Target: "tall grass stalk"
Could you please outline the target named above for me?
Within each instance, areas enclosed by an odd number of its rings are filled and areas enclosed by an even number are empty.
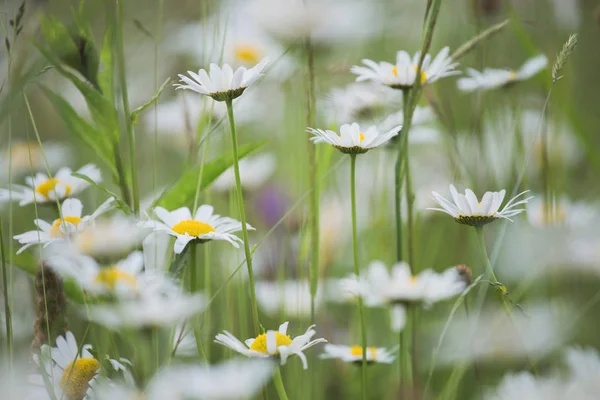
[[[280,368],[281,367],[277,366],[274,373],[273,377],[273,381],[280,400],[288,400],[288,398],[283,382]]]
[[[139,214],[139,198],[136,159],[135,134],[133,123],[131,116],[126,78],[126,73],[123,38],[123,8],[124,0],[117,0],[116,42],[119,76],[125,122],[128,136],[131,181],[133,210],[135,214]]]
[[[246,221],[245,208],[241,183],[239,165],[238,146],[236,130],[233,110],[232,99],[228,98],[226,101],[231,136],[232,140],[233,162],[236,185],[236,192],[242,228],[242,232],[250,289],[252,314],[254,329],[256,335],[260,334],[260,327],[256,297],[252,261],[252,254],[250,250],[250,246],[248,236],[248,231]]]
[[[8,266],[6,260],[6,254],[4,246],[4,235],[3,233],[2,218],[0,215],[0,261],[2,266],[3,295],[5,315],[5,322],[7,353],[9,373],[13,372],[14,353],[12,323],[9,294],[9,283],[7,270]]]
[[[350,188],[351,192],[352,233],[354,272],[358,279],[360,276],[360,269],[358,251],[357,235],[356,216],[356,195],[355,180],[356,154],[351,154],[350,157],[351,162],[350,166],[351,178],[351,184]],[[367,342],[365,316],[363,301],[362,297],[358,296],[358,303],[361,332],[362,360],[361,366],[362,388],[362,398],[363,400],[367,398]]]

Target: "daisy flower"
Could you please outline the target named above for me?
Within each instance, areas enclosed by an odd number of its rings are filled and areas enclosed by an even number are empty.
[[[68,199],[64,200],[61,206],[61,211],[62,217],[55,220],[51,223],[35,218],[34,223],[39,229],[30,231],[15,236],[13,237],[23,245],[16,253],[19,254],[31,246],[39,243],[44,245],[44,247],[55,241],[61,241],[77,232],[77,231],[94,222],[97,217],[115,207],[115,199],[111,197],[98,207],[99,208],[90,215],[82,217],[82,212],[83,206],[80,200],[76,199]]]
[[[311,128],[307,128],[307,132],[315,136],[310,138],[316,143],[327,143],[333,146],[342,152],[348,154],[360,154],[365,153],[370,150],[377,147],[386,142],[400,131],[401,127],[400,125],[382,134],[374,125],[363,131],[357,123],[351,124],[341,125],[339,134],[330,130],[324,130]]]
[[[357,75],[356,82],[369,81],[369,80],[383,84],[395,89],[409,89],[414,85],[416,78],[418,65],[421,55],[419,51],[411,58],[407,52],[403,51],[399,51],[396,56],[396,63],[383,62],[377,63],[368,59],[361,60],[367,67],[359,66],[353,66],[350,71]],[[453,63],[452,59],[449,55],[449,47],[444,47],[432,61],[431,55],[427,54],[423,61],[421,69],[421,84],[432,83],[443,77],[459,74],[460,72],[454,70],[459,63]]]
[[[40,374],[30,375],[29,380],[33,387],[28,398],[42,399],[47,398],[75,400],[86,398],[101,366],[100,362],[90,353],[91,345],[83,345],[80,352],[74,335],[69,331],[64,335],[56,338],[56,347],[51,348],[46,345],[42,345],[40,356],[34,354],[34,361],[42,370]],[[47,388],[42,374],[47,375],[52,388]],[[51,397],[47,392],[48,389],[55,391]]]
[[[564,387],[558,379],[546,378],[538,378],[528,372],[522,372],[517,374],[511,373],[506,375],[495,389],[487,391],[484,400],[556,400],[569,398],[564,392]]]
[[[287,334],[288,321],[279,326],[277,331],[270,330],[254,338],[247,339],[244,344],[229,332],[225,331],[215,336],[215,342],[231,349],[245,356],[253,358],[258,358],[279,357],[281,365],[285,365],[289,356],[296,355],[301,359],[304,369],[307,369],[307,360],[303,351],[319,343],[327,342],[322,338],[310,341],[317,332],[312,328],[316,325],[311,325],[303,335],[298,336],[293,339]]]
[[[241,231],[241,223],[231,218],[221,216],[217,214],[213,214],[213,207],[209,205],[201,205],[197,210],[193,217],[189,208],[183,207],[170,212],[161,207],[154,208],[154,214],[163,222],[153,221],[146,221],[141,223],[142,226],[152,228],[156,231],[163,231],[177,238],[173,250],[179,255],[189,242],[196,240],[201,243],[211,240],[226,240],[238,249],[242,240],[231,233]],[[247,224],[247,229],[253,230],[254,228]]]
[[[6,189],[0,189],[0,202],[10,200],[19,200],[19,205],[23,206],[32,203],[46,203],[64,199],[78,194],[91,185],[90,183],[82,179],[73,176],[70,168],[64,167],[59,169],[53,177],[49,177],[43,173],[37,173],[35,177],[26,177],[25,180],[28,186],[13,185],[14,189],[10,191]],[[93,164],[87,164],[75,172],[86,176],[97,183],[101,181],[101,174],[99,169]]]
[[[326,344],[324,347],[324,352],[319,357],[323,359],[339,359],[345,362],[349,363],[362,364],[362,347],[357,345],[353,346]],[[390,364],[394,362],[396,349],[388,350],[385,348],[367,347],[367,363],[379,363]]]
[[[214,63],[210,65],[210,77],[206,70],[200,69],[197,74],[192,71],[188,71],[190,77],[179,74],[181,84],[175,84],[176,89],[188,89],[210,97],[217,101],[230,101],[242,95],[245,90],[263,76],[263,70],[269,62],[268,58],[264,58],[252,68],[247,70],[245,67],[238,67],[234,72],[231,66],[225,63],[221,68]]]
[[[433,190],[432,194],[433,198],[442,208],[427,208],[430,210],[441,211],[453,217],[457,223],[478,227],[502,218],[511,221],[510,217],[517,215],[525,211],[523,208],[514,208],[520,205],[525,204],[534,197],[528,197],[517,201],[518,198],[529,191],[525,191],[519,194],[508,201],[502,210],[499,209],[504,199],[506,191],[502,190],[499,192],[486,192],[480,202],[472,190],[466,189],[465,194],[460,194],[453,185],[449,185],[454,204]]]
[[[457,80],[457,85],[460,90],[467,92],[471,92],[477,90],[488,90],[502,87],[515,82],[526,80],[532,77],[542,70],[546,68],[548,61],[546,55],[539,55],[526,61],[524,65],[516,71],[504,69],[495,69],[487,68],[480,72],[471,68],[467,69],[468,77],[461,78]]]
[[[429,308],[433,303],[453,297],[461,293],[468,286],[457,268],[450,268],[442,273],[435,272],[430,269],[425,270],[415,276],[411,274],[409,265],[405,263],[398,263],[393,266],[390,273],[382,261],[374,261],[369,266],[365,275],[358,277],[354,275],[340,281],[343,291],[355,296],[362,297],[365,305],[371,307],[390,305],[392,327],[394,331],[402,330],[406,322],[406,306],[421,304]]]

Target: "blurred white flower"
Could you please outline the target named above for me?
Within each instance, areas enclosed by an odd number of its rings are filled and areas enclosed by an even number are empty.
[[[570,334],[568,322],[572,321],[573,309],[568,306],[549,304],[534,304],[526,306],[522,312],[515,308],[511,320],[506,314],[504,308],[485,308],[477,318],[462,316],[455,316],[447,331],[438,359],[441,364],[453,364],[466,361],[479,360],[497,363],[501,360],[516,360],[526,358],[535,360],[556,349]],[[438,330],[442,329],[441,323]],[[439,335],[433,335],[436,339]]]
[[[9,171],[15,176],[37,171],[42,170],[46,168],[46,160],[48,169],[53,170],[67,163],[70,158],[70,154],[66,146],[56,143],[44,143],[42,149],[37,142],[25,141],[14,141],[10,147],[0,152],[0,181],[8,180],[9,175]]]
[[[326,344],[324,347],[324,352],[320,354],[320,358],[325,359],[339,359],[345,362],[358,364],[362,363],[362,347],[357,345],[353,346]],[[367,347],[367,363],[378,363],[391,364],[395,359],[395,353],[397,352],[397,348],[389,350],[385,348]]]
[[[228,400],[237,400],[243,398],[251,398],[270,380],[275,364],[267,360],[252,360],[234,359],[214,365],[182,365],[170,366],[160,370],[152,379],[143,393],[132,385],[101,384],[96,387],[91,397],[94,400],[106,400],[144,398],[150,400],[177,399]]]
[[[141,222],[141,226],[152,228],[156,231],[161,231],[166,232],[170,235],[176,237],[174,248],[175,253],[180,254],[189,242],[196,240],[201,243],[206,241],[215,240],[222,240],[227,241],[237,248],[243,240],[231,233],[242,230],[241,223],[229,217],[222,217],[217,214],[213,214],[214,208],[209,205],[201,205],[197,210],[193,218],[189,208],[183,207],[169,212],[160,206],[153,209],[154,213],[162,222],[152,220]],[[253,230],[254,228],[247,224],[247,229]]]
[[[549,208],[545,203],[543,197],[539,196],[528,202],[526,206],[528,219],[530,224],[539,228],[550,225],[555,225],[567,227],[581,227],[600,216],[599,210],[591,205],[580,202],[575,203],[570,201],[565,197],[561,197],[555,201],[551,201]]]
[[[190,77],[179,74],[181,84],[175,84],[177,89],[188,89],[210,97],[217,101],[230,101],[242,95],[244,91],[264,75],[263,71],[269,62],[268,58],[264,58],[252,68],[238,67],[234,72],[230,65],[225,64],[221,67],[215,64],[210,64],[210,77],[205,69],[200,69],[197,74],[192,71],[188,71]]]
[[[51,348],[47,345],[43,345],[39,356],[34,354],[34,361],[42,371],[29,376],[29,381],[32,386],[28,398],[32,399],[83,399],[88,394],[101,367],[100,363],[89,351],[92,346],[88,344],[82,346],[80,352],[74,335],[69,331],[64,335],[56,338],[56,347]],[[50,380],[50,387],[46,387],[43,374]],[[47,393],[48,389],[54,390],[51,394]]]
[[[304,41],[309,36],[312,42],[318,44],[329,44],[350,41],[354,43],[377,32],[372,24],[365,24],[364,21],[378,18],[371,3],[350,2],[339,0],[313,0],[309,1],[289,0],[255,0],[244,2],[245,8],[239,11],[248,18],[252,19],[264,30],[278,39],[288,42]]]
[[[243,188],[251,191],[257,189],[269,179],[275,171],[277,163],[274,154],[266,153],[260,155],[242,158],[239,162],[241,184]],[[211,188],[222,191],[229,190],[236,187],[233,167],[230,167],[224,172],[212,183]]]
[[[524,65],[516,71],[501,69],[495,69],[487,68],[480,72],[471,68],[467,68],[468,77],[464,77],[457,80],[457,85],[460,90],[467,92],[471,92],[477,90],[488,90],[498,88],[514,82],[526,80],[532,77],[542,70],[546,68],[548,61],[546,55],[538,55],[526,61]]]
[[[415,83],[420,55],[419,51],[411,58],[407,52],[403,51],[399,51],[396,56],[396,63],[383,62],[377,63],[368,59],[361,60],[367,67],[359,66],[353,66],[350,71],[357,75],[356,82],[371,81],[380,83],[396,89],[407,89],[412,87]],[[460,74],[460,72],[455,70],[459,63],[453,63],[449,55],[449,47],[444,47],[432,61],[430,53],[425,56],[421,69],[421,84],[432,83],[444,77]]]
[[[86,307],[85,314],[89,320],[114,330],[126,328],[167,327],[178,324],[203,311],[207,303],[205,297],[201,294],[188,295],[180,292],[175,285],[171,289],[162,291],[157,288],[141,291],[138,297],[127,300],[123,300],[118,303],[93,305]],[[164,287],[163,282],[160,282],[159,287]]]
[[[145,290],[156,290],[156,286],[160,285],[159,280],[164,279],[164,286],[170,285],[166,277],[162,277],[159,271],[153,270],[147,266],[144,270],[144,254],[140,251],[135,251],[126,258],[108,266],[101,266],[91,257],[66,253],[53,255],[45,259],[46,263],[61,275],[75,280],[88,294],[97,295],[114,295],[120,298],[130,298]]]
[[[209,60],[221,59],[233,68],[242,67],[250,68],[257,64],[264,58],[274,61],[269,69],[268,79],[282,81],[292,76],[299,66],[283,46],[260,29],[246,14],[242,13],[238,7],[231,7],[231,10],[226,10],[217,16],[213,16],[206,24],[195,23],[186,25],[178,30],[167,42],[171,50],[191,55],[197,63],[201,64]],[[203,38],[190,47],[189,37]]]
[[[516,201],[519,197],[529,191],[524,191],[508,201],[501,211],[500,208],[504,199],[506,191],[504,189],[499,192],[486,192],[480,202],[471,189],[466,189],[465,195],[458,193],[455,187],[451,183],[450,190],[453,202],[451,202],[436,192],[432,192],[433,198],[443,208],[427,208],[430,210],[441,211],[453,217],[457,223],[473,226],[482,226],[498,219],[506,219],[512,222],[510,217],[524,212],[525,208],[515,209],[519,205],[525,204],[534,197],[529,197]]]
[[[170,398],[200,399],[207,400],[234,400],[244,398],[252,398],[271,378],[275,364],[267,360],[254,360],[234,359],[215,365],[183,365],[169,367],[159,372],[150,383],[148,388],[149,400],[158,400]]]
[[[137,226],[137,222],[131,218],[120,215],[116,215],[107,219],[96,219],[93,223],[86,226],[85,229],[79,229],[76,235],[71,238],[70,243],[74,252],[101,259],[117,257],[121,257],[129,253],[133,248],[137,247],[148,233],[148,230]]]
[[[543,379],[537,378],[529,372],[524,372],[517,374],[510,374],[506,375],[495,389],[488,391],[484,398],[486,400],[562,400],[566,399],[563,387],[557,379]],[[584,398],[576,398],[579,400]]]
[[[280,312],[287,316],[302,317],[309,316],[311,311],[311,303],[310,286],[308,281],[299,281],[287,280],[282,282],[257,281],[255,284],[256,297],[259,305],[262,311],[271,316],[278,316]],[[315,299],[315,307],[318,308],[322,305],[322,290],[318,290]],[[320,282],[320,289],[324,282]]]
[[[423,107],[417,106],[414,111],[409,134],[409,142],[413,144],[420,144],[435,143],[439,141],[441,137],[439,130],[426,125],[435,120],[435,115],[430,107]],[[404,118],[403,111],[401,110],[384,119],[377,127],[381,131],[385,131],[404,124]]]
[[[577,348],[568,348],[565,353],[565,359],[569,372],[569,379],[567,380],[564,399],[592,400],[597,398],[600,391],[600,382],[597,380],[600,375],[600,357],[595,349],[589,348],[585,349]]]
[[[328,122],[335,125],[348,124],[356,121],[363,122],[371,121],[384,111],[392,106],[400,107],[400,100],[396,95],[397,92],[381,85],[377,85],[369,83],[352,83],[342,88],[333,88],[323,101],[323,107]],[[386,131],[393,128],[398,125],[402,125],[402,121],[394,124],[387,129],[380,129]]]
[[[97,210],[90,215],[82,216],[83,205],[80,200],[73,198],[69,198],[63,201],[60,209],[62,217],[57,219],[50,223],[40,219],[35,219],[34,223],[38,228],[38,230],[29,231],[13,237],[23,245],[16,253],[19,254],[31,246],[39,243],[44,245],[44,247],[55,241],[62,241],[66,238],[72,237],[80,229],[84,229],[87,225],[92,224],[97,217],[115,207],[115,198],[111,197],[99,206]]]
[[[328,143],[344,153],[353,154],[361,154],[379,146],[386,142],[398,133],[401,127],[396,127],[386,132],[380,132],[374,125],[365,130],[361,130],[360,126],[356,123],[341,125],[339,134],[330,130],[324,130],[311,128],[307,128],[307,132],[312,134],[311,140],[315,143]]]
[[[52,202],[76,195],[91,185],[90,183],[80,178],[73,176],[71,169],[67,167],[64,167],[59,169],[53,177],[49,177],[43,173],[37,173],[35,177],[25,177],[25,181],[29,187],[13,184],[13,189],[10,191],[6,189],[0,189],[0,202],[12,200],[19,200],[19,205],[23,206],[32,203],[45,203]],[[101,174],[99,169],[92,164],[88,164],[75,171],[79,174],[87,176],[92,180],[97,183],[101,181]]]
[[[413,304],[423,304],[426,308],[436,302],[450,298],[459,294],[466,288],[467,284],[460,274],[457,268],[450,268],[440,274],[429,269],[422,271],[416,276],[411,274],[409,265],[405,263],[395,264],[390,272],[382,261],[373,261],[369,266],[365,274],[359,277],[353,275],[341,281],[342,290],[354,296],[362,297],[365,305],[369,307],[376,307],[386,305],[391,305],[391,313],[392,327],[394,331],[402,330],[406,322],[406,306]]]
[[[493,178],[495,184],[503,186],[514,182],[516,178],[515,174],[521,172],[525,166],[523,161],[532,153],[531,159],[526,167],[528,176],[539,174],[543,166],[541,139],[539,133],[542,128],[548,139],[548,155],[549,163],[555,168],[562,168],[574,165],[582,159],[584,152],[571,126],[565,119],[549,120],[540,125],[540,112],[532,109],[526,109],[515,114],[507,109],[487,116],[484,122],[482,135],[459,134],[456,143],[459,154],[468,154],[470,157],[461,157],[460,161],[470,175],[484,182],[489,182]],[[517,157],[515,149],[524,148],[524,153]]]
[[[281,365],[285,365],[290,356],[296,355],[301,359],[304,369],[307,369],[307,361],[303,351],[319,343],[327,342],[323,338],[311,340],[316,333],[312,324],[303,335],[298,336],[293,339],[287,333],[287,329],[289,322],[284,322],[276,331],[270,330],[253,338],[248,339],[243,343],[230,333],[226,331],[215,336],[215,342],[231,349],[245,356],[253,358],[263,358],[276,357],[280,359]]]

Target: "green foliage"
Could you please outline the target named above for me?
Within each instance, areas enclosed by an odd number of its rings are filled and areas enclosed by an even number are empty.
[[[74,172],[71,176],[77,177],[86,181],[109,196],[114,198],[117,205],[116,208],[124,212],[129,215],[130,215],[134,212],[129,205],[124,201],[118,195],[101,184],[96,182],[87,176],[85,175]]]
[[[156,102],[161,94],[167,86],[171,81],[171,79],[167,78],[158,90],[151,99],[144,104],[138,107],[132,111],[130,117],[133,124],[136,124],[140,113],[150,106]]]
[[[176,183],[164,192],[154,205],[158,205],[169,209],[173,209],[188,204],[192,203],[195,195],[198,178],[202,170],[202,180],[200,190],[202,190],[209,186],[213,181],[233,164],[233,160],[232,156],[222,156],[201,166],[197,166],[184,173]],[[267,141],[261,141],[255,143],[247,144],[239,147],[239,155],[240,159],[264,145]]]
[[[63,98],[49,89],[42,86],[43,90],[48,99],[52,102],[57,111],[67,126],[70,133],[77,138],[82,141],[102,159],[107,165],[111,167],[112,171],[116,174],[111,144],[105,134],[104,136],[98,127],[91,124],[83,118],[79,116],[70,104]]]

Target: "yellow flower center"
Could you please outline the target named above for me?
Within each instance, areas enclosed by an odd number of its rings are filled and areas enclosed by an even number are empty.
[[[96,276],[95,281],[102,284],[107,287],[111,290],[114,290],[117,283],[119,282],[123,282],[129,285],[130,287],[135,288],[136,282],[135,276],[123,271],[115,266],[110,266],[102,269]]]
[[[362,133],[360,133],[359,138],[359,142],[362,143],[365,138],[365,135]]]
[[[266,340],[267,336],[266,334],[262,334],[257,336],[250,347],[250,350],[252,350],[267,354],[268,353],[267,348]],[[276,339],[276,347],[283,346],[287,346],[291,344],[292,340],[290,336],[275,331]]]
[[[421,76],[420,83],[423,84],[427,81],[427,75],[425,71],[421,70]],[[414,72],[418,72],[418,70],[417,66],[413,66],[413,69],[416,71]]]
[[[395,77],[398,77],[398,69],[396,65],[394,65],[392,69],[392,72]]]
[[[247,64],[257,64],[262,57],[262,53],[258,47],[254,45],[245,43],[246,44],[239,44],[235,45],[234,50],[235,59],[242,63]]]
[[[362,350],[362,346],[352,346],[350,349],[350,354],[353,356],[361,356],[361,358],[363,353]],[[371,356],[374,361],[376,358],[376,348],[374,347],[367,347],[366,350],[371,353]]]
[[[36,192],[49,199],[49,193],[55,189],[56,185],[62,182],[55,178],[50,178],[38,185],[35,189]],[[72,189],[68,184],[66,186],[65,196],[69,196],[72,190]]]
[[[66,399],[71,400],[82,400],[85,396],[88,389],[89,383],[92,379],[97,371],[100,367],[100,363],[95,359],[91,358],[81,358],[72,362],[65,368],[60,381],[60,386],[63,390]]]
[[[59,219],[55,220],[51,227],[50,234],[53,237],[62,237],[63,235],[61,228],[62,225],[68,223],[78,226],[82,219],[80,217],[74,216],[66,216],[62,219]]]
[[[181,235],[185,235],[187,233],[188,235],[198,237],[202,235],[207,234],[211,232],[215,232],[215,229],[210,225],[206,223],[200,221],[194,220],[185,220],[178,223],[172,227],[173,231]]]
[[[417,284],[417,276],[413,275],[410,278],[409,283],[412,287],[413,286]]]
[[[517,79],[517,75],[515,71],[510,71],[509,74],[509,80],[512,81],[516,80]]]

